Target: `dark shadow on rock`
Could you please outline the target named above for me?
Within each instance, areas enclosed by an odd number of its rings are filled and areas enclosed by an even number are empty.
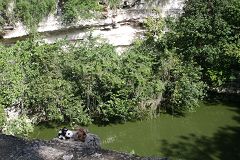
[[[33,149],[29,149],[32,148],[36,148],[36,146],[28,141],[24,139],[18,138],[13,136],[1,135],[0,133],[0,159],[3,160],[42,160],[42,157]],[[33,155],[35,156],[32,156]]]
[[[240,160],[240,108],[237,104],[231,105],[230,109],[235,111],[239,115],[232,118],[239,123],[237,126],[226,126],[219,129],[214,135],[210,137],[204,136],[198,136],[194,134],[190,134],[185,136],[181,136],[179,141],[176,143],[170,143],[166,140],[161,141],[163,147],[161,147],[161,151],[166,157],[170,157],[171,159],[175,159],[198,160],[213,160],[217,159],[222,160]]]

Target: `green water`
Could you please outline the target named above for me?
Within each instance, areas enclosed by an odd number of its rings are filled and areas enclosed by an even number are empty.
[[[165,156],[170,157],[173,159],[207,159],[211,160],[218,159],[240,159],[240,105],[236,104],[232,105],[220,104],[203,104],[194,112],[189,113],[184,117],[174,117],[170,115],[163,114],[157,119],[134,122],[129,122],[124,124],[120,124],[105,126],[100,126],[92,125],[88,127],[89,131],[100,136],[103,148],[114,150],[134,153],[139,155],[150,156]],[[32,136],[32,138],[51,139],[56,135],[59,128],[36,127],[35,131]]]

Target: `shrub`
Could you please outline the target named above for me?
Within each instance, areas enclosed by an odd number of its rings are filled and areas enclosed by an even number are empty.
[[[15,1],[16,5],[14,9],[15,17],[25,24],[28,28],[33,29],[38,25],[41,20],[49,14],[49,13],[54,11],[56,5],[56,1],[54,0],[30,0],[32,1],[26,0],[17,0],[18,1]]]
[[[33,132],[33,125],[30,120],[26,115],[23,115],[18,118],[11,120],[7,121],[5,125],[4,124],[3,133],[5,134],[18,136],[22,136],[27,137],[29,133]]]
[[[82,19],[90,18],[94,17],[97,11],[101,11],[103,6],[99,5],[98,1],[94,0],[69,0],[65,2],[62,9],[62,14],[63,22],[66,24],[72,23],[76,22],[79,18],[84,18]]]

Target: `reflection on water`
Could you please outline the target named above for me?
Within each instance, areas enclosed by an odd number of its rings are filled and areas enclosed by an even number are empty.
[[[229,156],[231,160],[240,159],[240,153],[236,150],[239,150],[240,140],[240,108],[236,105],[228,105],[218,104],[210,105],[202,104],[197,110],[196,112],[189,113],[184,117],[174,117],[170,115],[162,115],[156,119],[137,122],[129,122],[125,124],[121,124],[105,126],[100,126],[92,125],[88,127],[89,131],[100,136],[103,148],[133,153],[140,155],[151,156],[166,156],[181,159],[207,159],[211,160],[218,159],[227,159]],[[37,128],[32,136],[36,138],[51,139],[56,135],[58,128]]]

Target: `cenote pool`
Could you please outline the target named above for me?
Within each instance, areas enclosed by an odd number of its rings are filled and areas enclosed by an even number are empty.
[[[87,127],[89,131],[100,136],[103,148],[120,151],[138,154],[144,156],[156,156],[171,157],[171,159],[209,160],[222,159],[234,160],[240,159],[240,104],[208,104],[202,103],[200,107],[194,112],[189,113],[184,117],[174,117],[170,115],[163,114],[158,118],[152,120],[148,120],[135,122],[130,122],[123,124],[117,124],[106,126],[102,126],[92,125]],[[30,137],[41,139],[51,139],[55,137],[59,128],[54,128],[43,126],[38,126]]]

